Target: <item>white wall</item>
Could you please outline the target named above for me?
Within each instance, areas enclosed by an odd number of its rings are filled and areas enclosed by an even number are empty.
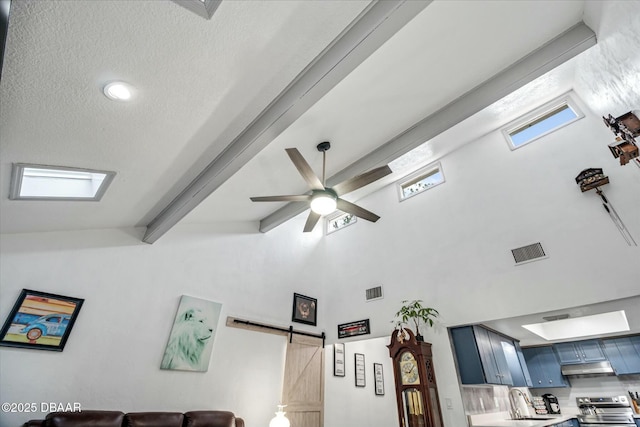
[[[493,132],[441,159],[447,183],[399,204],[392,185],[357,202],[382,216],[376,225],[363,221],[325,237],[319,230],[303,235],[304,214],[266,234],[257,233],[256,224],[226,224],[215,227],[182,225],[152,245],[141,244],[139,231],[111,230],[2,236],[0,264],[0,315],[4,320],[22,287],[87,299],[63,353],[0,348],[1,400],[10,402],[79,401],[84,408],[138,410],[230,409],[246,419],[249,427],[267,424],[280,397],[284,344],[275,337],[222,327],[216,337],[210,369],[206,374],[160,371],[159,365],[180,295],[189,295],[223,303],[222,324],[227,315],[289,326],[293,291],[318,298],[319,326],[299,328],[328,334],[328,345],[336,340],[336,324],[370,318],[373,338],[388,337],[401,300],[418,298],[441,311],[441,324],[424,335],[433,344],[434,362],[446,427],[466,425],[446,326],[480,322],[638,295],[637,265],[640,260],[639,248],[626,245],[593,192],[581,193],[573,178],[586,167],[603,167],[612,181],[604,190],[636,239],[640,242],[640,173],[634,165],[619,166],[606,147],[613,137],[598,117],[587,111],[587,117],[522,149],[511,152],[499,132]],[[348,417],[368,416],[371,427],[387,427],[396,414],[390,405],[392,386],[383,398],[375,396],[372,388],[357,389],[346,379],[327,378],[326,426],[344,416],[344,402],[355,402],[363,411]],[[545,260],[515,267],[509,249],[540,241],[550,256]],[[362,344],[369,370],[375,358],[386,364],[384,350],[375,342]],[[385,288],[384,300],[364,302],[365,289],[380,284]],[[17,425],[31,416],[2,413],[1,425]],[[385,378],[390,379],[391,369],[385,364]]]
[[[398,423],[393,369],[387,346],[389,342],[390,336],[371,339],[345,341],[345,377],[339,377],[333,376],[333,345],[327,346],[325,350],[325,404],[326,410],[324,426],[336,426],[367,427],[372,426],[392,426]],[[365,354],[365,387],[355,387],[355,353]],[[385,395],[375,395],[375,387],[373,369],[373,363],[381,363],[383,367]]]
[[[196,235],[187,230],[180,235],[154,245],[141,244],[138,236],[115,230],[92,232],[2,236],[1,281],[1,317],[5,319],[22,288],[84,298],[85,302],[65,348],[62,353],[8,348],[0,348],[1,396],[5,402],[60,402],[79,402],[84,409],[112,409],[130,411],[214,409],[229,410],[244,418],[249,426],[267,425],[280,401],[286,341],[284,337],[224,327],[228,315],[286,326],[290,323],[293,291],[315,296],[322,279],[320,274],[301,283],[299,276],[302,265],[289,262],[292,252],[301,259],[312,254],[316,247],[262,234]],[[220,302],[223,306],[208,373],[159,370],[160,363],[180,297],[184,294]],[[0,413],[0,425],[15,425],[44,415]]]

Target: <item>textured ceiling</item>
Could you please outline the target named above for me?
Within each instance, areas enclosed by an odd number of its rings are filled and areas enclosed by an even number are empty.
[[[369,6],[369,2],[223,1],[211,20],[206,20],[169,1],[13,1],[0,92],[0,232],[6,233],[144,226],[264,110],[307,65]],[[305,113],[182,221],[186,222],[257,221],[277,209],[280,204],[250,203],[248,196],[301,193],[307,189],[283,149],[296,146],[318,172],[322,157],[314,148],[319,141],[330,140],[334,144],[328,156],[328,175],[335,174],[583,19],[599,34],[599,46],[521,89],[510,101],[497,103],[430,141],[402,161],[405,166],[372,190],[504,124],[526,110],[574,87],[594,111],[616,112],[625,105],[640,105],[637,93],[628,96],[628,87],[638,88],[639,58],[620,48],[620,42],[638,46],[639,13],[628,13],[629,6],[638,9],[638,2],[435,1],[426,8]],[[7,199],[11,163],[22,162],[113,170],[118,175],[100,203],[11,201]],[[105,82],[116,79],[126,80],[139,90],[133,103],[112,103],[100,93]]]

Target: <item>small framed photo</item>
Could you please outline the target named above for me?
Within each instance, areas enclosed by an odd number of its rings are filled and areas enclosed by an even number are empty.
[[[375,394],[378,395],[385,395],[384,388],[383,364],[378,363],[374,363],[374,368],[375,390]]]
[[[334,376],[343,377],[345,376],[345,347],[344,343],[334,343]]]
[[[62,351],[68,339],[84,300],[83,299],[23,289],[0,331],[0,346],[25,348],[56,351]]]
[[[317,322],[317,299],[306,296],[300,294],[294,293],[293,306],[292,321],[316,326]]]
[[[365,374],[365,358],[364,354],[355,353],[355,383],[356,387],[366,387]]]

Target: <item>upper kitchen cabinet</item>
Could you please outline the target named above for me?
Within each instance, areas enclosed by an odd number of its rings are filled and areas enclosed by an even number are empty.
[[[585,341],[569,342],[554,344],[553,347],[557,354],[561,364],[574,364],[596,362],[607,360],[599,340],[587,340]]]
[[[477,325],[450,329],[460,377],[462,384],[494,384],[527,386],[528,372],[522,366],[518,357],[519,346],[513,340]]]
[[[640,335],[625,337],[606,339],[602,341],[606,355],[612,366],[618,375],[629,374],[640,374]]]
[[[542,347],[535,347],[523,348],[522,350],[531,379],[531,388],[541,388],[568,387],[569,385],[561,372],[561,366],[556,354],[551,346],[544,346]]]

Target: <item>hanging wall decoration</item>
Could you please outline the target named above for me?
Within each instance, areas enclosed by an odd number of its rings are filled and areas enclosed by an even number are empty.
[[[217,327],[222,305],[218,303],[183,295],[181,299],[161,364],[161,369],[206,372],[210,361],[214,338]]]
[[[334,343],[334,376],[343,377],[345,376],[345,347],[344,343]]]
[[[296,293],[294,293],[293,303],[292,320],[294,322],[302,323],[315,326],[317,325],[317,299]]]
[[[365,354],[355,353],[354,357],[355,365],[355,383],[356,387],[366,387],[365,374]]]
[[[582,192],[585,192],[594,189],[603,201],[603,207],[607,212],[615,225],[618,229],[629,246],[637,246],[637,244],[619,216],[613,206],[600,188],[602,186],[609,183],[609,179],[603,172],[602,168],[590,168],[582,171],[575,179]]]
[[[633,112],[629,112],[619,117],[615,118],[610,114],[603,118],[605,125],[616,135],[616,140],[608,146],[614,158],[618,158],[621,165],[625,165],[631,161],[640,168],[640,155],[638,147],[635,140],[640,134],[640,120]]]
[[[83,299],[24,289],[23,288],[0,333],[0,346],[4,346],[56,351],[63,351],[70,334],[85,299]]]

